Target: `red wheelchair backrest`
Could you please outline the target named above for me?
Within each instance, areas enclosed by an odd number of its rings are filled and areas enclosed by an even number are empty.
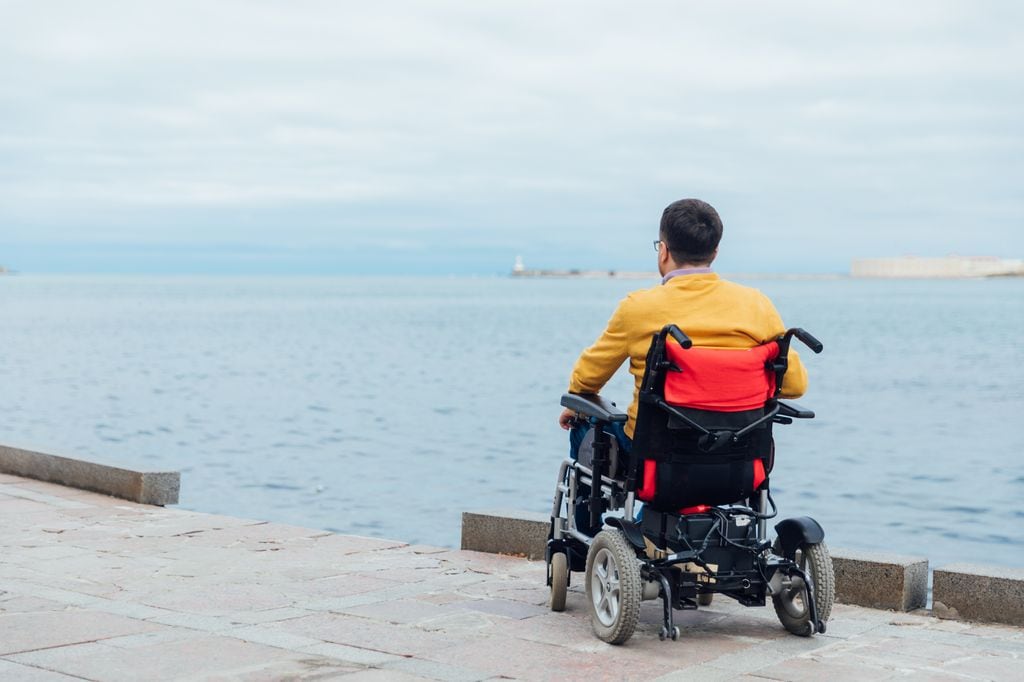
[[[775,341],[748,349],[693,347],[685,350],[671,338],[666,342],[666,352],[669,360],[683,371],[665,373],[664,398],[669,404],[690,408],[720,412],[738,412],[760,408],[774,395],[776,388],[775,372],[766,369],[766,363],[778,357],[780,349]]]

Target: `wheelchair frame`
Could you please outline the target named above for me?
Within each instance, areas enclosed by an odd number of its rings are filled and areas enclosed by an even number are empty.
[[[639,602],[660,597],[664,608],[660,639],[678,639],[681,630],[674,624],[673,610],[687,610],[709,605],[714,594],[728,596],[747,606],[764,606],[771,595],[780,621],[789,631],[802,637],[824,632],[834,593],[834,577],[821,526],[811,517],[788,518],[775,525],[776,541],[768,539],[767,522],[778,514],[766,479],[760,491],[731,505],[702,506],[671,513],[645,508],[640,519],[636,513],[639,458],[628,456],[625,477],[615,478],[609,473],[611,440],[607,427],[628,418],[615,404],[597,395],[564,394],[560,403],[588,420],[594,429],[593,460],[590,467],[567,457],[561,464],[552,505],[550,538],[545,552],[552,610],[563,610],[571,573],[583,571],[594,631],[602,640],[618,645],[631,638],[639,618]],[[795,404],[772,398],[767,401],[764,416],[736,431],[707,429],[648,390],[653,384],[646,376],[641,399],[651,401],[703,434],[709,452],[726,442],[736,442],[755,427],[768,423],[790,424],[794,419],[813,418],[814,413]],[[791,338],[795,336],[818,354],[823,345],[805,331],[795,327],[778,339],[779,357],[766,368],[777,373],[776,396],[780,388]],[[652,358],[670,335],[685,349],[693,344],[676,325],[668,325],[652,339]],[[590,489],[584,503],[592,535],[577,526],[577,507],[583,504],[582,485]]]

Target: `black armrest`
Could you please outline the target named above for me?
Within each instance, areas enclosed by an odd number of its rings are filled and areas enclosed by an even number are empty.
[[[807,409],[796,403],[786,402],[782,400],[777,400],[780,415],[793,418],[815,418],[815,413],[811,410]]]
[[[616,407],[614,403],[597,394],[577,394],[567,393],[562,396],[560,403],[562,406],[588,417],[592,417],[602,421],[614,423],[623,423],[627,421],[627,414]]]

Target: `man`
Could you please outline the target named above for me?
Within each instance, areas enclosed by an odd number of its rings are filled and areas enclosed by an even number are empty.
[[[731,348],[749,348],[772,340],[784,333],[786,328],[771,301],[758,290],[720,279],[711,269],[723,231],[721,219],[713,207],[698,199],[684,199],[670,204],[663,212],[658,240],[654,244],[658,254],[658,269],[663,278],[659,286],[634,292],[621,301],[603,333],[592,346],[582,352],[573,369],[568,390],[573,393],[597,393],[628,357],[630,373],[635,377],[635,390],[624,433],[615,433],[620,446],[628,450],[638,408],[638,397],[652,335],[673,322],[691,338],[695,346]],[[797,398],[806,391],[807,375],[797,353],[791,349],[788,356],[789,364],[782,388],[782,397]],[[559,417],[559,424],[568,431],[574,424],[575,412],[566,409]],[[574,457],[582,436],[575,432],[572,443]]]

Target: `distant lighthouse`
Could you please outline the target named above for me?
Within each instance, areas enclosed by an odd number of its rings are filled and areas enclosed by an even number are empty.
[[[525,270],[524,264],[521,256],[516,256],[512,272],[515,274],[522,274]]]

